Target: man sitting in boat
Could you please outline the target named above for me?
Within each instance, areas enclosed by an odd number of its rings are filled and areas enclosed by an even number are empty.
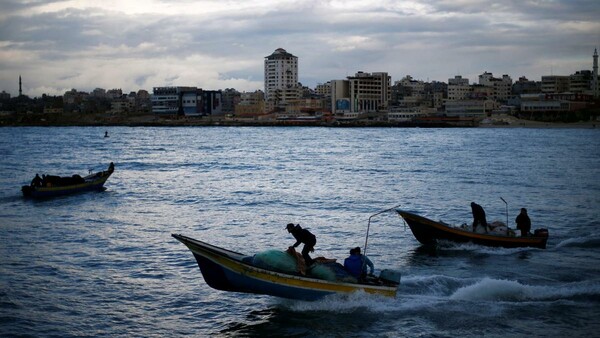
[[[38,173],[36,173],[36,175],[32,181],[31,182],[30,186],[33,187],[41,187],[42,185],[42,180]]]
[[[361,254],[361,250],[359,246],[350,250],[350,256],[344,260],[344,266],[348,272],[359,280],[364,278],[367,274],[367,265],[369,268],[369,275],[372,275],[374,271],[374,265],[367,256]]]
[[[314,252],[314,247],[316,244],[316,236],[306,229],[303,229],[299,224],[295,225],[293,223],[289,223],[286,227],[287,231],[293,235],[297,242],[291,247],[295,248],[298,247],[301,243],[305,243],[301,253],[305,261],[307,267],[313,264],[314,260],[310,257],[309,252]]]
[[[479,205],[473,202],[471,202],[471,206],[473,217],[473,222],[472,226],[473,232],[476,232],[476,229],[478,225],[482,225],[484,228],[486,233],[488,224],[486,218],[485,212],[483,208]]]

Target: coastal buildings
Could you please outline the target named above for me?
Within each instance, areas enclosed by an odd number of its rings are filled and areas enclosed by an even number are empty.
[[[504,102],[511,97],[512,84],[513,84],[511,77],[505,74],[500,78],[494,77],[492,73],[485,72],[479,76],[479,84],[492,89],[490,98],[500,102]]]
[[[0,100],[9,100],[11,97],[10,93],[8,93],[3,90],[0,94]]]
[[[356,118],[361,114],[368,113],[383,112],[388,110],[391,93],[391,77],[385,72],[380,72],[368,73],[360,71],[353,76],[349,76],[346,80],[334,80],[330,81],[332,111],[334,115],[341,115],[347,118]]]
[[[152,112],[157,115],[162,116],[177,116],[196,117],[212,115],[222,115],[222,100],[221,91],[213,91],[203,90],[196,87],[181,87],[154,87],[151,97],[152,107]]]
[[[387,72],[381,72],[367,73],[360,71],[353,76],[348,77],[350,93],[350,108],[351,112],[373,112],[384,111],[388,109],[389,101],[391,94],[391,78]]]
[[[239,102],[235,107],[235,116],[243,118],[256,118],[260,116],[265,115],[265,106],[264,93],[260,90],[252,92],[244,92],[240,93],[240,98]]]
[[[397,122],[433,117],[462,117],[480,119],[497,114],[518,114],[522,110],[528,116],[543,118],[549,117],[544,112],[572,112],[597,110],[599,94],[598,55],[596,48],[593,55],[593,70],[581,70],[569,75],[543,75],[540,81],[532,81],[522,76],[515,83],[507,73],[498,78],[486,71],[479,75],[477,83],[470,83],[468,78],[457,75],[445,82],[416,80],[408,74],[392,85],[392,77],[386,72],[367,72],[359,71],[343,80],[334,80],[318,84],[314,90],[299,83],[298,58],[281,47],[264,59],[265,91],[241,93],[232,88],[211,91],[192,86],[154,87],[152,95],[143,90],[126,94],[119,88],[107,90],[96,88],[90,94],[73,89],[60,98],[64,104],[48,106],[45,110],[63,107],[66,113],[107,113],[118,115],[151,111],[155,116],[166,117],[170,116],[200,118],[207,116],[223,116],[229,118],[248,118],[266,120],[324,120],[330,117],[341,120]],[[17,110],[24,111],[26,95],[13,98],[7,92],[2,92],[0,106],[5,111]],[[19,76],[19,87],[23,83]]]
[[[179,112],[179,93],[176,87],[153,87],[153,93],[151,97],[152,107],[152,112],[157,115],[177,115]]]
[[[455,77],[448,80],[448,84],[447,91],[448,91],[447,98],[448,101],[454,101],[466,99],[471,90],[468,79],[464,78],[460,75],[456,75]]]

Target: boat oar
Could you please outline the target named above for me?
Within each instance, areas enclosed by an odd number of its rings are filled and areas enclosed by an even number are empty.
[[[508,203],[501,197],[499,198],[505,203],[506,207],[506,224],[507,228],[509,227],[508,220]]]

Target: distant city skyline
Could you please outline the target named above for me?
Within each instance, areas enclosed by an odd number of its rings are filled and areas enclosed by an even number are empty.
[[[503,2],[466,0],[460,1],[355,1],[333,2],[314,1],[200,2],[150,0],[143,3],[128,1],[34,1],[4,0],[0,4],[0,90],[17,97],[19,75],[23,82],[23,94],[28,96],[61,95],[72,88],[89,92],[96,88],[121,88],[126,92],[162,86],[196,86],[211,90],[231,88],[241,91],[255,91],[264,88],[264,58],[280,47],[298,57],[298,81],[309,88],[336,79],[343,79],[358,72],[387,72],[395,82],[409,74],[416,80],[445,82],[459,74],[473,83],[483,72],[491,72],[496,76],[509,75],[515,80],[522,76],[538,81],[545,75],[569,75],[581,70],[591,70],[593,50],[600,46],[600,6],[597,1],[539,1]]]

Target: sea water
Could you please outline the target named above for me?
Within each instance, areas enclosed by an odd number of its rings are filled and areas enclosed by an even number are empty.
[[[33,128],[0,128],[0,336],[232,336],[387,337],[411,336],[444,337],[514,336],[531,337],[593,337],[600,331],[600,129],[463,129],[207,127],[199,128],[97,127]],[[369,216],[394,206],[458,226],[472,221],[469,204],[474,201],[485,207],[488,221],[501,220],[512,226],[521,207],[527,208],[534,228],[548,228],[550,235],[547,249],[507,249],[448,243],[432,248],[421,246],[401,219],[393,211],[372,217],[367,252],[377,271],[388,268],[402,272],[402,281],[396,299],[359,294],[329,297],[312,303],[265,296],[217,291],[206,285],[190,251],[169,235],[179,233],[248,255],[271,249],[284,250],[295,241],[283,228],[291,221],[309,229],[318,237],[314,255],[343,260],[351,247],[364,246]],[[104,191],[37,201],[23,198],[19,190],[37,174],[71,175],[106,169],[111,161],[117,166]]]

